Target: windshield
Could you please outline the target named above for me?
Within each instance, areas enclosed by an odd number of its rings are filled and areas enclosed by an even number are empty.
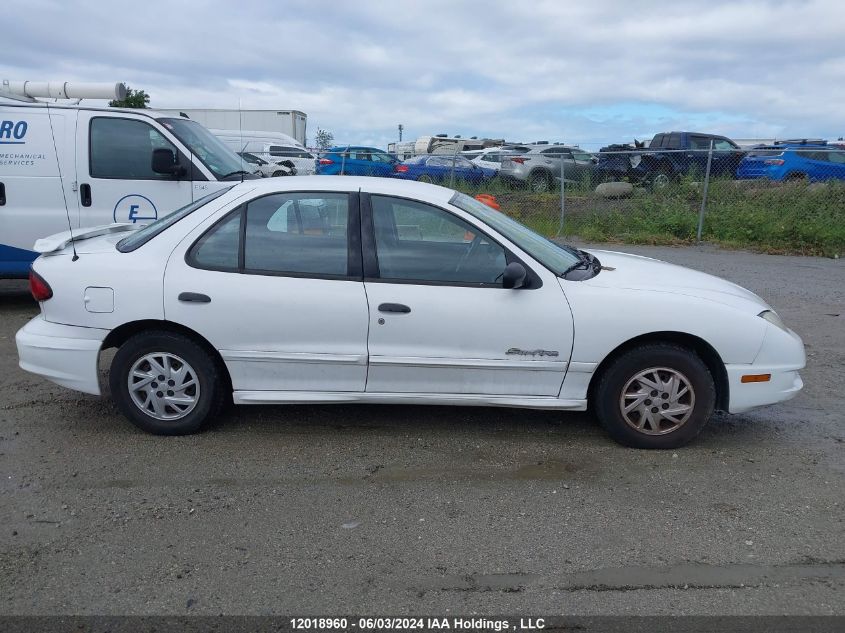
[[[212,172],[217,179],[222,179],[234,173],[240,173],[243,169],[241,160],[235,153],[203,126],[192,120],[178,118],[159,119],[158,121],[177,137]]]
[[[494,210],[485,204],[467,195],[457,192],[450,201],[451,204],[474,216],[500,233],[556,274],[561,275],[582,259],[579,253],[573,248],[557,244],[543,237],[502,213]]]
[[[177,222],[206,204],[219,197],[231,189],[235,185],[231,185],[220,189],[189,204],[145,226],[117,243],[117,250],[123,253],[130,252],[135,250]]]

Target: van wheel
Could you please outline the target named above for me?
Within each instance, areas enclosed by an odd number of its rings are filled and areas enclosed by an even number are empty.
[[[221,407],[223,398],[222,382],[216,362],[203,348],[187,337],[167,331],[154,331],[133,336],[119,348],[112,361],[109,379],[112,396],[118,408],[133,424],[150,433],[161,435],[184,435],[199,431],[207,421],[217,415]]]
[[[545,172],[534,172],[529,175],[528,182],[529,189],[534,192],[541,193],[550,191],[553,187],[551,179]]]
[[[713,413],[716,397],[714,381],[706,365],[694,351],[671,344],[649,344],[631,350],[616,359],[603,373],[595,390],[592,404],[597,417],[613,439],[626,446],[651,449],[668,449],[680,447],[693,440],[701,431]]]

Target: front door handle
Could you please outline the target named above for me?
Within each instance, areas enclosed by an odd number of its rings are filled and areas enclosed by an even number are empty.
[[[410,313],[411,311],[410,307],[402,304],[394,303],[383,303],[378,306],[378,310],[381,312],[390,313]]]
[[[207,295],[201,293],[189,292],[183,292],[178,295],[178,300],[184,302],[209,303],[211,302],[211,298]]]
[[[85,183],[80,186],[80,202],[83,207],[90,207],[92,204],[92,199],[91,188],[90,184]]]

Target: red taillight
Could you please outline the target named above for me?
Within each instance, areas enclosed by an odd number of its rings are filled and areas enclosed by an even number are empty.
[[[53,296],[53,291],[47,282],[39,275],[35,271],[30,270],[29,276],[30,290],[32,295],[36,301],[45,301],[49,299]]]
[[[406,173],[409,171],[409,167],[406,165],[399,164],[394,167],[394,171],[398,173]]]
[[[764,161],[764,164],[769,165],[775,165],[779,166],[784,164],[785,161],[782,159],[768,159]]]
[[[514,157],[509,159],[512,160],[510,161],[520,164],[524,164],[527,159],[524,157]]]
[[[320,159],[319,160],[319,164],[322,165],[329,165],[334,163],[334,161],[330,159],[326,158],[322,158]]]

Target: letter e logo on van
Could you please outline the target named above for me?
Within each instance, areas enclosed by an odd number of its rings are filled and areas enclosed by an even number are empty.
[[[137,194],[130,194],[120,199],[114,207],[113,217],[114,223],[133,223],[155,221],[158,217],[157,210],[153,202],[144,196]]]
[[[24,121],[1,120],[0,123],[0,144],[25,144],[24,138],[28,128],[28,123]]]

